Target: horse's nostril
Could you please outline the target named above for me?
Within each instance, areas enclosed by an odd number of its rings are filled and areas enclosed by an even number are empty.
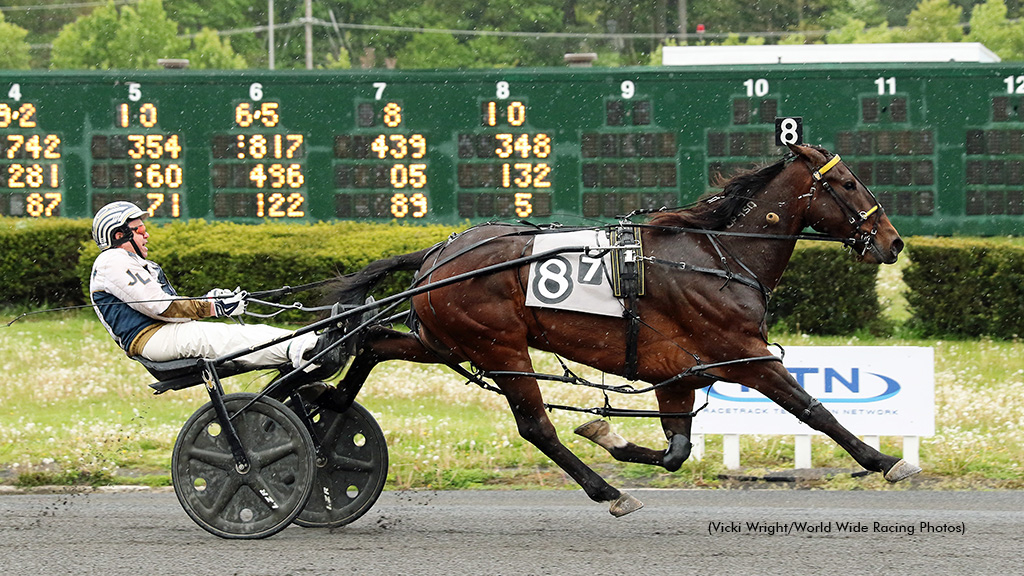
[[[901,238],[897,238],[893,243],[892,247],[892,251],[895,256],[901,253],[905,245],[903,240]]]

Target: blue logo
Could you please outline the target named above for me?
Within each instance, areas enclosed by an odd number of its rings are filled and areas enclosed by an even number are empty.
[[[823,369],[815,368],[787,368],[800,386],[824,403],[868,403],[881,401],[891,398],[900,392],[901,386],[898,381],[882,374],[867,372],[862,376],[859,368],[850,369],[848,377],[835,368],[828,367]],[[768,399],[745,386],[740,386],[739,393],[724,393],[712,388],[709,393],[710,397],[733,402],[772,402]],[[808,390],[808,385],[813,378],[814,390]]]

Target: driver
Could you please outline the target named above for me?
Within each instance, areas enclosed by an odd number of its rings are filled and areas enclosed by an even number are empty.
[[[147,213],[130,202],[117,201],[103,207],[94,215],[92,237],[102,251],[93,264],[90,283],[90,297],[99,319],[116,342],[131,356],[140,356],[156,362],[190,357],[215,358],[292,334],[290,330],[264,325],[250,325],[195,321],[211,317],[237,317],[245,312],[247,295],[239,290],[213,289],[202,298],[179,297],[159,265],[147,259],[149,237],[144,223]],[[296,368],[328,346],[334,337],[329,329],[320,336],[310,332],[240,357],[235,361],[246,367],[261,368],[290,365]],[[335,367],[341,364],[341,346],[336,346],[323,360]]]

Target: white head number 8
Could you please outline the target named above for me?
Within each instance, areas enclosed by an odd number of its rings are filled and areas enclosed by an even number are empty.
[[[802,117],[786,117],[776,119],[776,146],[795,144],[800,144],[802,139]]]

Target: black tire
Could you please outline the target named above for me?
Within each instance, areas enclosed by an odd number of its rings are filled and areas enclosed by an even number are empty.
[[[316,470],[316,455],[312,439],[303,423],[292,411],[276,400],[264,397],[233,418],[232,422],[250,463],[249,469],[243,473],[238,471],[229,445],[222,431],[212,403],[208,403],[195,412],[182,427],[172,452],[172,481],[178,499],[185,511],[200,527],[217,536],[232,539],[255,539],[268,537],[287,527],[304,507],[312,492]],[[250,393],[232,393],[222,397],[229,415],[234,415],[256,396]]]
[[[384,434],[372,414],[356,402],[343,414],[328,410],[320,410],[314,417],[314,432],[324,447],[326,458],[318,464],[312,496],[294,522],[300,526],[336,528],[353,522],[366,513],[378,499],[386,483],[388,468],[388,451]]]

